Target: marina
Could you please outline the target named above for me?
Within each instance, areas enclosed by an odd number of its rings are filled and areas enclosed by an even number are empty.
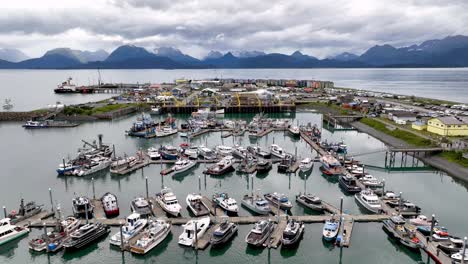
[[[94,216],[88,223],[100,223],[112,227],[114,234],[124,221],[127,211],[129,196],[121,198],[120,191],[116,191],[122,211],[121,216],[114,218],[106,218],[101,200],[96,198],[106,191],[111,191],[98,184],[103,178],[112,177],[112,181],[118,183],[123,180],[136,179],[140,183],[129,195],[133,197],[140,195],[149,198],[153,213],[157,218],[166,220],[173,225],[172,231],[176,237],[180,234],[180,227],[192,219],[191,214],[184,209],[178,217],[168,216],[156,200],[154,195],[165,186],[176,185],[175,192],[185,208],[185,196],[189,193],[198,192],[203,194],[202,199],[210,211],[210,220],[212,224],[201,237],[197,239],[195,249],[203,250],[209,247],[211,237],[215,229],[226,219],[233,223],[240,225],[240,231],[247,229],[260,220],[270,219],[276,223],[276,227],[271,236],[264,244],[264,248],[280,248],[281,240],[288,219],[306,223],[305,240],[311,227],[306,226],[321,225],[333,215],[343,215],[341,238],[340,242],[332,243],[338,246],[353,248],[351,241],[355,241],[361,230],[356,225],[372,225],[388,219],[392,215],[398,213],[395,208],[387,207],[382,202],[383,212],[379,214],[368,214],[361,212],[359,208],[349,202],[353,200],[345,197],[345,205],[341,208],[334,205],[344,203],[338,198],[344,194],[332,197],[328,195],[319,194],[323,198],[322,203],[325,214],[310,214],[303,210],[299,204],[293,201],[296,194],[300,192],[303,184],[307,185],[307,173],[312,174],[314,178],[323,180],[328,184],[333,183],[332,177],[318,173],[319,160],[316,156],[328,155],[327,151],[306,135],[301,133],[301,144],[307,144],[306,148],[297,149],[297,142],[288,147],[292,139],[284,135],[284,129],[277,129],[265,134],[258,138],[260,146],[264,149],[270,144],[274,143],[285,147],[286,151],[299,157],[286,174],[268,173],[280,178],[285,183],[280,192],[290,188],[292,180],[294,187],[294,193],[288,192],[288,196],[293,204],[293,208],[289,211],[278,210],[276,206],[271,206],[272,215],[266,216],[254,216],[249,212],[241,209],[238,216],[228,216],[219,206],[215,206],[210,198],[216,191],[223,191],[224,188],[215,186],[234,177],[244,185],[247,177],[247,193],[250,188],[254,189],[260,184],[262,191],[265,187],[262,178],[249,176],[253,171],[245,176],[237,176],[237,172],[231,172],[220,178],[200,173],[214,163],[219,162],[220,158],[211,160],[201,159],[194,159],[201,167],[185,173],[192,176],[179,176],[163,175],[159,174],[177,161],[160,159],[154,160],[145,157],[143,162],[122,170],[109,176],[94,175],[92,179],[88,177],[78,178],[71,176],[57,176],[62,182],[77,181],[90,183],[86,192],[94,207]],[[223,140],[229,142],[230,139],[223,139],[222,134],[227,130],[218,130],[214,129],[203,133],[190,141],[205,144],[205,140],[215,138],[220,146]],[[33,228],[53,227],[57,221],[47,215],[42,217],[29,219],[21,224]],[[182,193],[177,181],[178,177],[191,177],[193,189]],[[316,163],[309,173],[299,170],[300,161],[305,157],[309,157]],[[135,152],[134,148],[116,146],[117,153],[130,153]],[[265,159],[278,166],[282,158]],[[249,135],[244,135],[242,140],[246,146],[250,143]],[[434,244],[430,241],[425,247],[430,253]],[[61,208],[66,211],[66,201],[61,199]],[[240,206],[240,194],[235,192],[234,196]],[[132,238],[130,244],[141,238],[141,234]],[[142,148],[149,148],[150,144],[142,142]],[[109,140],[106,132],[106,142],[118,143],[117,141]],[[213,192],[205,187],[208,183],[213,187]],[[394,189],[395,187],[390,184],[391,180],[387,178],[387,184]],[[86,224],[86,219],[81,219],[81,225]],[[269,186],[265,190],[276,191]],[[306,241],[302,241],[299,245],[300,249]],[[130,247],[125,245],[124,250],[129,251]],[[338,183],[332,188],[339,190]],[[316,234],[313,239],[319,239],[318,232]],[[309,186],[309,191],[318,189]],[[210,142],[209,147],[214,148],[214,144]],[[175,139],[168,139],[164,142],[170,142]],[[418,201],[408,195],[411,200]],[[233,243],[241,243],[235,239]],[[444,260],[440,263],[450,263]],[[433,258],[437,258],[436,251]],[[237,159],[235,163],[241,162]],[[404,216],[415,216],[408,214]]]

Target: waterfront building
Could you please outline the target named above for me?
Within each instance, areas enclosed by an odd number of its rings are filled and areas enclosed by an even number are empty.
[[[427,131],[433,133],[444,136],[468,136],[468,117],[464,116],[445,116],[443,117],[439,117],[428,120]]]
[[[425,121],[421,120],[418,120],[412,123],[412,129],[413,129],[417,130],[422,131],[427,129],[427,123]]]

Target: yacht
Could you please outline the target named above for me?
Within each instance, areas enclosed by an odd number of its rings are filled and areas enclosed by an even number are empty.
[[[80,168],[80,166],[78,165],[73,164],[73,162],[69,161],[59,164],[59,165],[56,171],[58,175],[62,175],[74,173],[72,172]]]
[[[424,215],[418,215],[416,218],[412,219],[409,220],[410,223],[416,226],[431,226],[432,224],[432,220],[428,220],[428,218]],[[438,223],[436,220],[434,224],[436,227]]]
[[[189,158],[190,159],[197,159],[199,155],[199,151],[197,146],[187,146],[181,150],[181,154]]]
[[[10,218],[5,218],[1,220],[0,221],[0,245],[2,245],[14,240],[25,235],[29,232],[29,229],[13,225],[10,221]]]
[[[233,148],[228,146],[227,146],[220,145],[215,148],[217,153],[222,156],[227,156],[232,155],[233,151]]]
[[[214,151],[209,148],[208,148],[204,146],[199,146],[198,148],[199,154],[203,159],[208,160],[212,160],[216,159],[216,155]]]
[[[117,198],[115,195],[109,192],[106,192],[101,198],[101,200],[103,207],[104,212],[107,218],[115,217],[119,215],[120,212],[119,209]]]
[[[213,234],[210,239],[210,244],[211,242],[212,247],[218,247],[226,243],[231,240],[238,230],[238,225],[234,223],[227,221],[222,223],[221,223],[219,227],[214,230]]]
[[[300,163],[299,168],[302,172],[307,172],[311,170],[313,166],[313,160],[309,158],[307,158],[303,159]]]
[[[322,233],[322,236],[325,241],[331,241],[335,240],[338,234],[340,225],[340,222],[336,220],[334,216],[331,217],[333,218],[331,218],[325,222]]]
[[[151,160],[159,160],[161,157],[161,155],[158,149],[153,147],[150,147],[147,151],[147,155],[149,156]]]
[[[276,207],[278,207],[279,204],[279,208],[283,210],[290,210],[293,206],[291,202],[289,201],[288,197],[283,194],[278,193],[274,192],[275,193],[269,193],[264,195],[265,199],[269,201],[271,203]]]
[[[164,127],[156,129],[156,133],[155,131],[156,137],[164,137],[176,134],[178,133],[178,131],[177,129],[170,126],[164,126]]]
[[[209,215],[210,211],[206,204],[202,201],[202,196],[198,194],[188,194],[186,198],[186,201],[187,205],[190,210],[196,217],[205,215]]]
[[[355,199],[359,206],[360,206],[370,212],[375,214],[379,213],[382,209],[379,198],[378,197],[372,190],[368,189],[364,190],[363,190],[359,193],[355,194]]]
[[[309,209],[321,212],[325,209],[324,208],[322,202],[322,201],[319,197],[309,194],[300,194],[296,196],[296,201],[300,204],[304,206]]]
[[[363,183],[364,187],[365,186],[368,188],[381,188],[383,185],[383,183],[373,176],[369,174],[364,176],[359,180]]]
[[[257,173],[266,173],[271,170],[272,166],[272,165],[271,161],[262,159],[257,162],[256,170],[257,168]]]
[[[336,158],[331,155],[325,155],[320,158],[321,166],[322,171],[325,175],[332,176],[340,175],[342,172],[342,168],[341,164]]]
[[[300,137],[300,131],[298,126],[291,126],[288,130],[288,131],[292,136],[296,137]]]
[[[278,158],[283,159],[286,157],[286,153],[282,148],[275,144],[272,144],[270,147],[271,155],[272,155]]]
[[[38,252],[46,251],[49,252],[56,252],[62,248],[63,241],[67,238],[68,234],[79,228],[80,222],[79,220],[73,217],[68,217],[67,219],[61,222],[57,222],[57,226],[53,230],[49,232],[45,231],[43,234],[36,238],[29,241],[28,245],[30,250]]]
[[[208,168],[206,172],[207,174],[214,175],[223,175],[235,169],[233,167],[234,161],[232,156],[226,156],[214,165]]]
[[[156,220],[149,223],[147,228],[143,231],[143,235],[135,242],[130,244],[130,252],[137,254],[142,255],[147,253],[166,239],[166,238],[171,231],[172,226],[170,222],[163,220]]]
[[[132,213],[132,214],[128,216],[126,220],[126,224],[122,227],[122,234],[123,238],[122,239],[120,231],[111,236],[110,240],[110,244],[116,246],[120,246],[127,243],[141,231],[144,229],[147,224],[147,219],[142,219],[138,213]]]
[[[110,231],[109,227],[98,222],[96,223],[90,223],[82,226],[78,229],[72,232],[67,240],[63,244],[64,249],[67,251],[80,249],[94,242],[100,238],[107,235]]]
[[[166,160],[176,160],[178,157],[178,153],[176,148],[172,146],[168,145],[164,146],[163,145],[159,151],[162,158]]]
[[[260,196],[256,195],[255,196],[251,195],[244,195],[243,200],[242,198],[241,205],[242,205],[251,211],[257,214],[262,215],[268,215],[271,211],[271,209],[267,200]]]
[[[77,197],[72,200],[73,208],[72,206],[74,216],[78,218],[89,218],[89,219],[93,217],[94,207],[94,206],[87,197],[83,196],[79,196],[81,197]]]
[[[32,216],[39,214],[42,210],[43,205],[38,205],[33,201],[31,201],[25,204],[23,199],[21,199],[20,202],[19,210],[10,212],[7,217],[9,218],[11,223],[14,224]]]
[[[184,230],[183,232],[179,237],[178,243],[181,245],[186,246],[193,246],[195,243],[196,239],[200,239],[204,235],[210,224],[210,218],[208,217],[203,217],[205,218],[195,219],[189,220],[184,226],[183,224]]]
[[[21,126],[24,128],[30,129],[43,128],[47,128],[49,127],[47,123],[43,122],[30,120],[31,121],[27,121],[24,125]]]
[[[422,244],[416,235],[416,229],[414,225],[408,224],[404,218],[400,216],[392,216],[391,218],[383,221],[383,227],[386,232],[400,243],[411,249],[415,249],[419,250],[422,246]]]
[[[93,158],[87,163],[82,166],[78,169],[76,169],[73,173],[73,175],[80,176],[85,176],[96,173],[100,171],[102,171],[106,169],[111,165],[112,161],[111,159],[106,157],[99,156]]]
[[[248,245],[255,246],[257,247],[262,246],[265,241],[270,237],[273,232],[275,228],[275,223],[269,220],[259,220],[255,225],[250,231],[246,237],[245,240]]]
[[[117,173],[122,170],[133,167],[138,161],[135,157],[131,156],[127,157],[119,158],[111,163],[110,168],[110,172],[113,173]]]
[[[131,201],[131,211],[135,213],[138,213],[141,217],[145,217],[146,218],[153,215],[152,208],[152,206],[148,200],[142,197],[138,197]]]
[[[236,200],[230,197],[229,197],[227,193],[218,193],[213,195],[213,202],[215,203],[229,214],[229,213],[233,214],[237,214],[238,212],[238,206]]]
[[[174,175],[180,174],[189,170],[195,167],[198,164],[194,161],[193,161],[186,159],[179,159],[172,168],[171,170],[173,171]]]
[[[166,187],[162,189],[160,193],[156,194],[156,200],[163,210],[170,215],[176,217],[180,214],[181,208],[181,207],[176,197],[176,196],[170,188]]]
[[[283,247],[288,248],[286,247],[291,247],[297,245],[302,237],[304,230],[305,226],[304,223],[296,221],[293,219],[289,219],[287,223],[285,230],[283,232],[281,242]]]
[[[349,193],[357,193],[361,191],[362,190],[361,187],[357,186],[357,183],[355,177],[349,174],[339,175],[339,184],[342,189]]]

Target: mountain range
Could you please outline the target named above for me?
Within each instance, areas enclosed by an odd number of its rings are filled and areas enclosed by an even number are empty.
[[[193,68],[346,68],[369,67],[468,67],[468,36],[457,35],[440,39],[424,41],[423,43],[399,48],[386,44],[373,46],[360,55],[345,52],[325,59],[321,59],[296,51],[290,55],[278,53],[267,53],[260,51],[232,51],[224,54],[218,51],[210,51],[207,56],[202,59],[198,59],[172,47],[160,47],[150,51],[144,48],[131,45],[124,45],[117,48],[110,54],[103,50],[91,51],[74,50],[69,48],[59,48],[47,51],[42,57],[30,59],[21,51],[13,49],[0,49],[0,68],[5,69],[80,69],[84,68],[133,69],[158,68],[162,69]]]

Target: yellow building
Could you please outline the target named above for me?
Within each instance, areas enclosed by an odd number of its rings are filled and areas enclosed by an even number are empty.
[[[468,117],[463,116],[463,117],[448,116],[442,117],[435,118],[428,120],[427,127],[427,131],[433,133],[444,136],[468,136]]]
[[[427,124],[424,122],[418,120],[418,121],[413,122],[412,124],[412,128],[416,130],[422,131],[427,129]]]

